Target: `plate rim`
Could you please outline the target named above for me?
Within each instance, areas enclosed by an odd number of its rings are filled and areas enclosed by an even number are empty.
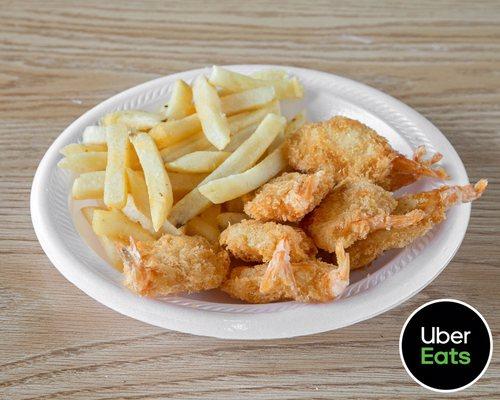
[[[47,199],[43,196],[49,189],[42,184],[48,181],[50,171],[49,167],[59,155],[60,143],[73,132],[74,126],[91,114],[100,113],[111,104],[122,101],[135,93],[152,88],[165,78],[174,79],[178,76],[188,73],[194,74],[209,71],[206,67],[159,77],[125,90],[97,104],[68,125],[52,143],[40,162],[34,177],[31,190],[30,205],[31,217],[35,232],[42,248],[52,263],[64,277],[85,293],[104,305],[122,314],[141,321],[167,329],[198,335],[229,339],[276,339],[307,335],[337,329],[366,320],[396,307],[418,293],[431,283],[449,263],[458,250],[465,236],[470,216],[471,204],[461,205],[454,230],[454,239],[448,252],[441,254],[437,268],[426,274],[425,279],[408,291],[405,296],[397,296],[395,301],[384,301],[376,307],[354,317],[350,316],[341,320],[328,320],[329,308],[347,308],[353,303],[353,298],[346,298],[341,307],[333,303],[314,305],[309,314],[318,314],[313,320],[323,317],[320,325],[313,323],[296,326],[289,324],[298,318],[297,313],[304,313],[304,308],[258,314],[218,312],[192,309],[169,303],[160,303],[165,307],[169,308],[173,315],[167,320],[158,321],[157,315],[139,306],[145,302],[156,303],[157,301],[132,295],[124,296],[125,289],[113,285],[97,275],[91,280],[88,273],[73,266],[78,261],[68,248],[57,244],[51,237],[54,232],[46,222]],[[396,98],[360,82],[326,72],[283,65],[238,64],[223,66],[232,69],[254,68],[252,69],[283,68],[291,72],[298,71],[308,74],[322,75],[325,79],[333,79],[355,87],[381,99],[406,116],[426,126],[440,145],[446,147],[462,180],[469,181],[463,164],[458,154],[446,137],[432,123],[419,113]],[[380,292],[388,284],[387,280],[372,289]],[[365,293],[355,296],[358,301]],[[97,286],[95,279],[100,280]]]

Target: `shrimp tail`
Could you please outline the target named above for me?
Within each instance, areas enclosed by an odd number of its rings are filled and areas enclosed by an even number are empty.
[[[447,208],[452,206],[456,204],[465,203],[471,202],[479,198],[483,194],[489,182],[485,179],[481,179],[474,185],[470,184],[462,186],[453,186],[449,187],[441,193],[441,197],[444,203]]]
[[[297,293],[297,285],[294,277],[290,260],[290,246],[288,241],[286,238],[280,240],[277,245],[273,254],[271,261],[270,261],[261,281],[259,289],[261,293],[265,294],[271,292],[276,286],[280,282],[284,285],[290,288],[295,297]]]
[[[334,298],[339,296],[345,289],[349,285],[350,267],[350,258],[348,253],[346,253],[342,243],[338,242],[336,245],[335,251],[337,260],[338,268],[330,272],[329,276],[330,280],[330,284],[331,292]]]
[[[351,224],[350,228],[360,239],[364,239],[371,232],[383,229],[389,230],[393,228],[404,228],[415,224],[424,218],[426,214],[421,210],[413,210],[403,215],[379,215],[363,220],[357,221]]]
[[[138,249],[134,239],[130,237],[128,246],[120,243],[116,243],[116,249],[122,260],[124,265],[124,269],[123,271],[125,278],[124,284],[133,291],[139,294],[144,294],[149,290],[152,280],[152,272],[145,268],[144,268],[141,255]]]

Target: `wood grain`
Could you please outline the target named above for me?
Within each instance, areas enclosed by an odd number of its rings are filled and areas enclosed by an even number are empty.
[[[482,311],[497,339],[499,331],[500,187],[500,3],[496,1],[358,1],[354,2],[298,1],[269,4],[262,1],[240,2],[191,2],[57,1],[35,2],[1,0],[0,5],[0,346],[0,399],[152,399],[175,398],[233,399],[246,397],[254,399],[401,398],[441,398],[416,385],[405,372],[398,357],[398,338],[402,324],[413,309],[430,299],[449,297],[465,300]],[[29,194],[33,174],[44,152],[65,126],[91,107],[115,93],[158,76],[212,64],[232,64],[259,63],[292,65],[322,70],[350,77],[381,89],[417,109],[443,131],[463,159],[471,180],[486,176],[491,183],[485,196],[474,205],[467,236],[450,265],[431,285],[403,305],[369,321],[333,332],[287,340],[250,342],[217,340],[162,330],[119,315],[89,298],[58,274],[40,248],[30,223]],[[500,370],[497,351],[487,372],[473,387],[456,394],[455,398],[498,398]]]

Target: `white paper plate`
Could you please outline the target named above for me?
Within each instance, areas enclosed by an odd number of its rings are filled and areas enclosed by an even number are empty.
[[[177,79],[191,80],[202,73],[208,73],[210,69],[200,69],[163,77],[129,89],[101,103],[76,120],[56,139],[43,158],[35,175],[31,195],[31,209],[33,224],[42,247],[52,262],[66,278],[94,299],[123,314],[142,321],[165,328],[194,334],[234,339],[264,339],[290,337],[315,333],[339,328],[373,317],[394,307],[419,292],[435,278],[449,262],[459,247],[466,230],[470,213],[470,204],[461,205],[449,211],[447,220],[410,246],[402,250],[388,252],[370,268],[353,274],[351,284],[341,298],[329,304],[306,304],[288,302],[260,305],[241,304],[216,290],[195,295],[173,296],[155,300],[138,297],[121,286],[121,275],[98,256],[100,250],[89,228],[75,211],[77,207],[69,198],[72,176],[55,165],[61,158],[59,151],[65,145],[80,140],[84,128],[97,122],[105,113],[115,110],[137,108],[154,110],[167,98],[170,86]],[[360,120],[388,139],[393,147],[409,156],[418,145],[423,144],[431,151],[439,151],[445,156],[442,164],[453,178],[451,184],[467,184],[468,180],[464,167],[457,153],[439,130],[420,114],[392,97],[360,83],[327,73],[305,69],[264,65],[239,65],[227,67],[238,72],[247,73],[268,68],[283,68],[300,79],[305,88],[305,98],[301,101],[284,102],[283,111],[288,117],[306,107],[310,121],[320,121],[339,114]],[[437,182],[421,181],[403,190],[408,191],[428,190],[437,186]]]

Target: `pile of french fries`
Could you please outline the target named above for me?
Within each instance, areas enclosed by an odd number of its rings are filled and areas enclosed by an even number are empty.
[[[230,224],[246,218],[243,212],[243,197],[258,188],[285,169],[287,164],[282,145],[286,136],[306,122],[304,111],[288,121],[281,115],[280,100],[303,98],[303,88],[297,78],[289,76],[282,70],[266,70],[247,76],[214,65],[209,77],[201,75],[190,85],[182,80],[174,82],[169,101],[157,113],[138,110],[117,111],[105,115],[98,125],[85,127],[81,143],[69,144],[60,151],[64,157],[58,165],[73,172],[76,176],[72,188],[72,197],[76,200],[96,199],[96,206],[82,208],[82,212],[99,239],[109,261],[117,268],[121,268],[121,262],[116,250],[116,242],[128,243],[130,237],[140,241],[154,240],[165,233],[177,235],[202,235],[212,242],[218,242],[220,232]]]

